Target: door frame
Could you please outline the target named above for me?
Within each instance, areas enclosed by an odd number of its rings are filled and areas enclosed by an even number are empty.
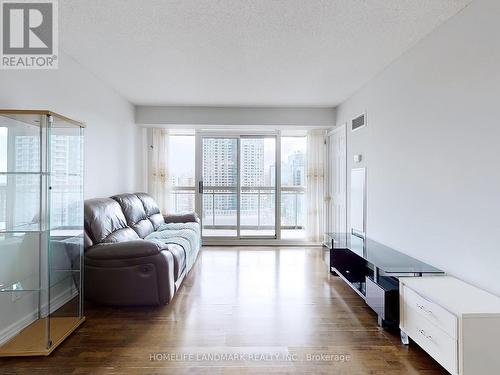
[[[201,222],[202,239],[204,244],[208,245],[255,244],[274,244],[281,239],[281,200],[279,188],[281,184],[281,142],[280,131],[256,131],[200,130],[195,132],[195,141],[196,145],[195,150],[195,178],[196,184],[195,203],[195,207]],[[226,237],[217,236],[203,237],[203,194],[200,190],[200,183],[203,179],[203,138],[214,138],[237,139],[237,184],[236,189],[237,203],[236,207],[237,215],[237,225],[236,236]],[[241,175],[241,159],[240,155],[242,138],[274,138],[275,140],[275,214],[275,236],[241,236]]]

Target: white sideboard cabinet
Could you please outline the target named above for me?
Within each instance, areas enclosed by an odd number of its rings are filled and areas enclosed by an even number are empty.
[[[432,276],[420,278],[406,277],[400,278],[400,320],[401,338],[404,344],[409,344],[409,338],[421,347],[450,373],[456,375],[483,375],[500,374],[500,354],[498,346],[498,340],[500,336],[500,298],[453,277],[447,276]]]

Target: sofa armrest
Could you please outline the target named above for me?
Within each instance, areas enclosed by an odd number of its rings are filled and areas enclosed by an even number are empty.
[[[193,213],[175,214],[171,214],[163,215],[164,217],[165,223],[180,223],[195,222],[199,223],[200,221],[196,213],[192,212]]]
[[[114,243],[103,243],[90,247],[85,253],[86,257],[96,260],[111,260],[137,258],[157,255],[163,250],[167,249],[168,246],[158,241],[136,240],[131,241],[127,241]]]

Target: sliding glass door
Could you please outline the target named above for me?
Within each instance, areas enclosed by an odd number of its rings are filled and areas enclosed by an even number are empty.
[[[202,220],[202,233],[204,238],[234,239],[243,238],[276,238],[277,233],[276,210],[277,205],[276,180],[277,141],[276,136],[249,136],[245,135],[225,136],[210,134],[198,134],[198,205]]]
[[[214,237],[237,238],[239,234],[238,228],[239,224],[238,202],[239,198],[238,179],[239,149],[239,138],[217,137],[201,137],[201,174],[202,178],[199,182],[199,194],[201,194],[202,232],[204,237]]]
[[[241,136],[240,142],[240,237],[263,237],[276,238],[276,137],[269,137]]]

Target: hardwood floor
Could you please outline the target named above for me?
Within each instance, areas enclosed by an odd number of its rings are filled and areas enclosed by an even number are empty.
[[[400,343],[398,333],[383,330],[377,326],[376,316],[355,293],[338,278],[330,276],[323,258],[323,250],[316,248],[267,248],[237,247],[225,248],[205,247],[192,271],[170,305],[156,308],[111,308],[86,305],[87,321],[49,357],[40,358],[0,359],[0,374],[240,374],[447,374],[440,366],[414,344],[406,347]]]

